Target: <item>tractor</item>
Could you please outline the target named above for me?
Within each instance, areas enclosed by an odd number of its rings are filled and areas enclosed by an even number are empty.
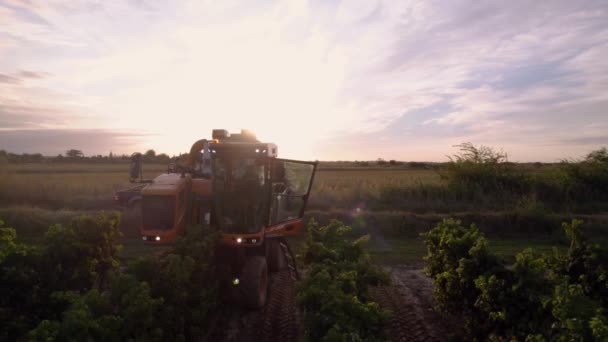
[[[316,162],[279,159],[276,144],[259,142],[252,131],[243,130],[239,133],[231,134],[227,131],[214,129],[212,133],[212,139],[202,139],[193,144],[185,162],[169,165],[167,172],[151,180],[142,180],[142,154],[132,154],[130,176],[132,182],[142,183],[134,188],[116,194],[114,199],[131,202],[137,199],[141,204],[141,218],[140,227],[143,243],[153,245],[171,244],[192,224],[208,224],[222,232],[216,255],[221,273],[222,287],[230,298],[249,308],[263,307],[267,298],[269,273],[288,269],[297,275],[295,260],[284,237],[300,233],[303,226],[303,217],[317,166]]]

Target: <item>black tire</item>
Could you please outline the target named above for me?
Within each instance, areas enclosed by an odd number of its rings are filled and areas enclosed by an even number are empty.
[[[268,274],[266,258],[262,256],[252,256],[245,264],[241,273],[240,287],[242,300],[245,307],[252,309],[258,309],[263,307],[266,301],[268,284]]]
[[[268,246],[267,261],[270,272],[279,272],[287,267],[287,261],[280,245],[280,239],[269,239],[267,242]]]

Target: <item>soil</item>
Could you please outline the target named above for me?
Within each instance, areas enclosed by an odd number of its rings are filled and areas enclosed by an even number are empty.
[[[390,341],[437,341],[458,340],[462,333],[462,324],[459,319],[439,312],[435,308],[435,302],[432,295],[433,287],[432,280],[422,273],[421,269],[410,266],[402,265],[387,268],[391,275],[392,284],[387,286],[371,288],[372,297],[384,308],[391,312],[391,318],[386,331]]]
[[[446,315],[436,310],[432,294],[433,286],[431,279],[424,275],[418,265],[400,265],[387,268],[391,275],[392,284],[390,286],[372,287],[370,291],[373,299],[385,309],[391,312],[391,318],[387,327],[386,334],[390,341],[436,341],[461,340],[463,334],[461,321],[456,317]],[[297,281],[288,269],[270,275],[269,291],[266,306],[259,310],[248,310],[235,307],[227,308],[217,316],[214,332],[208,338],[215,341],[244,342],[255,341],[302,341],[301,315],[298,310],[295,297]]]
[[[296,303],[296,280],[287,268],[286,270],[270,274],[269,290],[266,304],[264,308],[259,310],[249,310],[236,307],[226,309],[219,313],[218,322],[214,327],[214,332],[206,339],[216,341],[239,342],[262,341],[276,341],[297,342],[301,336],[300,325],[300,315]]]

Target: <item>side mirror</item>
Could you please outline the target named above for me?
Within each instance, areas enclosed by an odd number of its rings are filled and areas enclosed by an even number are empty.
[[[136,182],[137,178],[142,179],[142,154],[140,153],[133,153],[131,156],[130,177],[130,181],[132,182]]]

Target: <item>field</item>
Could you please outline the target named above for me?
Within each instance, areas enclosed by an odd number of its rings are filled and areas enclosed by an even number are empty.
[[[374,287],[368,296],[397,315],[387,325],[389,339],[397,340],[405,338],[416,341],[444,340],[445,336],[462,334],[462,318],[436,311],[432,280],[420,271],[426,264],[422,258],[430,252],[428,242],[421,235],[450,217],[460,220],[463,225],[475,224],[487,239],[489,252],[506,265],[517,264],[516,255],[526,248],[532,248],[538,253],[566,252],[572,244],[559,224],[582,218],[584,233],[601,246],[608,246],[608,203],[605,192],[601,191],[603,173],[581,169],[571,172],[572,165],[513,165],[509,169],[485,170],[474,165],[467,169],[448,169],[456,166],[419,165],[338,167],[322,164],[315,177],[306,217],[327,226],[336,218],[351,227],[353,238],[369,234],[366,251],[372,264],[389,272],[393,286]],[[72,219],[82,214],[93,215],[100,211],[122,211],[120,244],[125,247],[116,251],[119,260],[124,266],[143,256],[155,256],[170,251],[170,247],[152,247],[142,245],[133,210],[117,207],[113,201],[113,192],[130,187],[127,172],[129,164],[123,162],[114,164],[68,163],[13,163],[0,165],[0,217],[8,226],[16,229],[19,241],[35,244],[49,244],[44,232],[51,226],[58,223],[68,227]],[[270,278],[271,287],[281,291],[269,293],[268,307],[262,311],[220,310],[221,322],[207,336],[228,340],[238,340],[249,334],[258,334],[253,327],[263,321],[267,329],[262,332],[279,339],[285,331],[276,326],[278,317],[289,317],[291,332],[299,330],[295,298],[296,288],[290,277],[282,273]],[[310,252],[304,235],[287,239],[300,265],[305,263],[304,255]],[[165,164],[146,164],[144,168],[144,178],[152,178],[166,170]],[[312,278],[306,285],[314,292],[316,286]],[[309,265],[304,268],[307,273],[319,266]],[[180,284],[191,292],[191,283]],[[215,336],[218,330],[226,331]],[[170,305],[184,306],[177,302]]]
[[[458,195],[452,194],[435,169],[392,168],[388,167],[320,168],[316,175],[309,204],[309,216],[323,222],[338,218],[352,225],[359,234],[372,233],[371,253],[379,260],[395,263],[419,261],[426,250],[417,235],[448,216],[457,217],[468,223],[475,223],[490,234],[491,245],[506,257],[511,257],[524,247],[541,247],[560,242],[559,223],[575,217],[584,217],[591,229],[599,233],[608,225],[608,218],[600,213],[595,215],[553,212],[525,207],[518,203],[500,208],[491,204],[479,205],[474,201],[457,201]],[[16,228],[22,239],[36,239],[53,223],[67,222],[73,216],[98,210],[121,210],[113,204],[112,196],[114,192],[130,186],[127,175],[128,164],[97,164],[76,163],[72,164],[9,164],[0,166],[0,216],[8,225]],[[139,243],[137,230],[129,221],[122,226],[126,234],[124,255],[130,258],[148,250]],[[152,178],[167,169],[165,164],[144,165],[144,178]],[[387,200],[387,191],[401,189],[403,196],[395,200]],[[132,213],[124,212],[126,222]]]

